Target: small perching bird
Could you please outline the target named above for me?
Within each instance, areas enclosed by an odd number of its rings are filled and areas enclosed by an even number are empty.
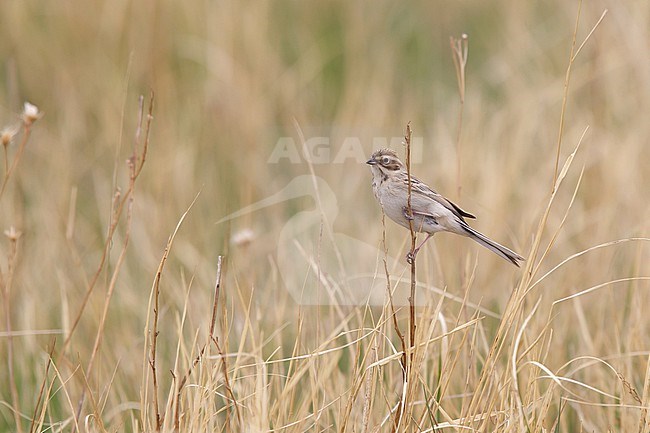
[[[409,261],[414,259],[420,249],[436,232],[445,231],[469,237],[498,255],[519,267],[524,258],[511,250],[493,241],[469,226],[464,218],[475,218],[475,216],[463,210],[452,202],[436,192],[413,176],[411,176],[411,214],[408,208],[408,175],[405,167],[392,149],[383,149],[375,152],[367,162],[371,167],[373,178],[372,183],[374,194],[388,217],[400,225],[408,228],[411,220],[414,231],[426,233],[427,237],[417,248],[408,255]]]

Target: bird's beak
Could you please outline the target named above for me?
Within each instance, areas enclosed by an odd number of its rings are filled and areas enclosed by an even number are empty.
[[[366,160],[366,164],[372,165],[376,165],[377,163],[377,161],[371,158],[367,162]]]

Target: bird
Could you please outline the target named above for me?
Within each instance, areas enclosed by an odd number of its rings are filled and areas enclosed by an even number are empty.
[[[374,194],[385,214],[392,220],[403,227],[410,228],[412,223],[413,230],[419,233],[427,233],[424,241],[412,251],[407,254],[407,262],[412,263],[421,247],[437,232],[449,232],[470,238],[506,260],[519,267],[524,258],[510,249],[497,243],[478,231],[469,226],[465,218],[477,218],[472,214],[465,211],[451,201],[435,191],[415,177],[411,175],[411,208],[409,212],[408,199],[408,174],[405,166],[392,149],[382,149],[374,152],[366,162],[370,167],[372,174],[372,185]]]

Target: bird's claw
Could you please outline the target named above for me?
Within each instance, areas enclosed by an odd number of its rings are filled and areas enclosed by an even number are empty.
[[[408,264],[413,264],[413,263],[415,259],[415,255],[412,251],[408,252],[406,256],[406,260]]]

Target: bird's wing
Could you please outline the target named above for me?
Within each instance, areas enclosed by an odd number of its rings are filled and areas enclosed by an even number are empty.
[[[433,190],[425,184],[414,177],[412,177],[412,187],[415,192],[423,195],[430,199],[435,201],[443,206],[450,211],[462,221],[464,222],[464,217],[475,219],[476,217],[472,214],[463,210],[458,206]]]

